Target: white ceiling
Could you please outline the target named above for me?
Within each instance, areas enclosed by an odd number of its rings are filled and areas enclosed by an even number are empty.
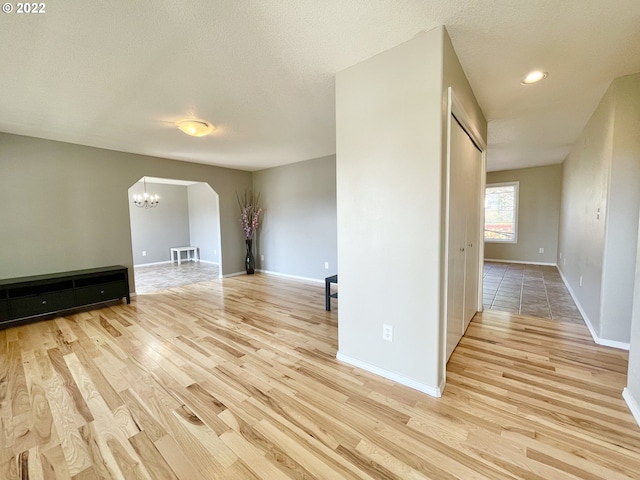
[[[489,125],[489,167],[490,171],[562,162],[613,78],[640,71],[640,0],[146,0],[60,0],[46,3],[46,14],[0,14],[0,131],[111,149],[251,170],[295,162],[335,153],[334,73],[412,38],[416,33],[445,24]],[[190,138],[173,126],[177,120],[193,116],[218,125],[210,137]],[[547,70],[550,78],[537,85],[523,86],[518,81],[531,69]]]

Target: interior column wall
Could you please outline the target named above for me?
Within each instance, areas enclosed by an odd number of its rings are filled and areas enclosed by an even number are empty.
[[[486,123],[460,65],[444,27],[440,27],[336,74],[338,243],[339,305],[339,359],[433,395],[440,395],[443,387],[445,327],[444,310],[444,223],[446,146],[447,88],[452,86],[485,139]],[[393,342],[382,340],[383,325],[393,327]],[[383,272],[394,272],[392,280]]]
[[[441,111],[442,67],[442,31],[435,30],[418,35],[414,39],[336,74],[338,256],[339,292],[339,358],[398,380],[435,395],[439,392],[439,285],[440,256],[442,119]],[[383,341],[382,333],[385,323],[393,327],[393,342]],[[392,279],[384,272],[394,272]]]

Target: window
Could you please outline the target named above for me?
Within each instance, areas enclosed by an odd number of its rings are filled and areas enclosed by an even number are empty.
[[[487,185],[485,193],[485,216],[484,239],[488,242],[494,242],[517,243],[517,222],[518,200],[518,192],[519,182],[491,184]]]

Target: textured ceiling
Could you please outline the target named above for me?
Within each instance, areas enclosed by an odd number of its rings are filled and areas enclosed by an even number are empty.
[[[241,0],[109,0],[61,0],[46,3],[46,14],[0,14],[0,131],[111,149],[251,170],[335,154],[334,73],[412,38],[417,32],[445,25],[489,124],[489,170],[558,163],[563,160],[613,78],[640,71],[640,0]],[[212,135],[200,138],[187,137],[174,126],[177,120],[193,116],[218,125]],[[540,84],[522,87],[518,81],[533,68],[549,71],[549,78]]]

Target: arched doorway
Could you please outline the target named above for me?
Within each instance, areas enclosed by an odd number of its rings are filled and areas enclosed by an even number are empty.
[[[150,293],[175,287],[219,278],[221,274],[220,221],[218,194],[206,183],[153,177],[143,177],[128,189],[131,239],[134,269],[134,279],[136,294]],[[144,191],[143,179],[146,180],[146,192],[151,195],[158,195],[160,199],[158,206],[151,208],[137,207],[133,201],[134,195],[141,195]],[[188,246],[195,247],[197,256],[191,255],[191,262],[186,252],[177,252],[181,257],[181,261],[171,252],[171,248]]]

